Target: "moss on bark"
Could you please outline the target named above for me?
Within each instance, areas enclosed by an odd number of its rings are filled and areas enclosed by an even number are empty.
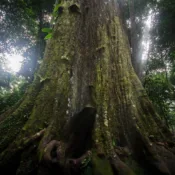
[[[93,134],[93,143],[90,148],[94,150],[94,155],[92,161],[94,174],[106,174],[111,175],[117,172],[130,175],[149,169],[149,173],[158,173],[167,174],[174,171],[167,165],[165,160],[160,157],[156,157],[157,152],[154,149],[153,141],[150,140],[150,135],[154,135],[156,141],[167,142],[167,136],[171,137],[170,132],[161,123],[158,119],[157,115],[131,65],[130,54],[127,38],[121,24],[119,12],[117,4],[115,0],[108,1],[102,0],[68,0],[61,3],[61,13],[60,13],[53,30],[53,38],[48,41],[44,56],[43,63],[35,76],[35,80],[29,89],[23,101],[17,109],[2,122],[0,124],[0,147],[1,153],[0,158],[0,169],[5,159],[10,157],[12,147],[14,155],[18,154],[20,164],[13,169],[20,174],[28,164],[25,159],[31,153],[31,162],[34,154],[37,158],[33,161],[39,165],[45,154],[45,149],[53,139],[63,142],[65,146],[58,146],[58,154],[64,155],[66,149],[70,146],[65,139],[65,127],[70,121],[71,117],[80,112],[87,106],[95,108],[97,112],[95,126]],[[33,150],[31,145],[25,150],[16,149],[23,144],[24,138],[31,137],[46,127],[45,133],[41,140],[36,143],[36,149]],[[121,154],[117,151],[117,147],[128,148],[130,155],[128,156]],[[74,127],[79,126],[83,134],[84,131],[81,122],[77,121]],[[59,160],[54,170],[57,174],[62,169],[58,170]],[[69,158],[78,159],[74,156],[68,157],[63,156],[65,161]],[[112,157],[118,158],[112,163],[108,160]],[[48,174],[52,172],[51,168],[46,166]],[[39,174],[45,173],[39,166]],[[77,141],[71,145],[83,144]],[[164,164],[164,171],[159,167]],[[78,155],[76,151],[70,155]],[[145,161],[146,167],[140,159]],[[112,169],[110,164],[114,164]]]

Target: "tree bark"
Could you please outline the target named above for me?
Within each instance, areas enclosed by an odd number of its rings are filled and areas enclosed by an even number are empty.
[[[146,174],[174,174],[174,157],[172,151],[175,145],[172,141],[172,136],[168,129],[160,122],[156,113],[132,67],[128,41],[121,24],[117,2],[113,0],[108,1],[104,0],[75,0],[73,1],[63,0],[60,5],[61,9],[53,31],[53,38],[48,41],[44,57],[44,61],[37,73],[33,82],[20,106],[15,110],[0,123],[0,171],[4,174],[10,173],[19,175],[40,174],[79,174],[108,175],[117,174],[121,175]],[[157,142],[165,144],[164,146],[156,145]],[[42,139],[40,134],[38,138],[36,133],[42,133]],[[162,153],[162,149],[167,151]],[[168,161],[165,157],[169,157]]]

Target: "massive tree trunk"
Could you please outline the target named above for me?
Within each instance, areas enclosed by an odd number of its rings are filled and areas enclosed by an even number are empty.
[[[58,10],[58,18],[53,31],[53,38],[48,41],[43,62],[25,96],[12,111],[3,115],[3,119],[0,124],[0,170],[1,174],[33,175],[56,174],[82,174],[105,175],[120,174],[118,175],[149,174],[175,174],[175,170],[173,167],[175,159],[173,152],[174,145],[171,133],[161,124],[156,113],[132,67],[128,42],[125,34],[122,28],[116,0],[73,0],[75,1],[63,0]]]

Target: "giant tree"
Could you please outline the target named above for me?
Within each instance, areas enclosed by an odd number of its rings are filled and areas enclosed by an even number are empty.
[[[131,64],[129,46],[125,33],[121,24],[119,9],[116,0],[64,0],[57,6],[58,12],[58,17],[53,30],[53,36],[47,43],[43,62],[35,76],[35,79],[22,99],[11,109],[1,116],[0,131],[0,168],[2,174],[53,174],[83,174],[106,175],[118,174],[122,175],[141,174],[174,174],[175,170],[173,167],[175,158],[171,133],[160,121],[139,80],[135,73]]]

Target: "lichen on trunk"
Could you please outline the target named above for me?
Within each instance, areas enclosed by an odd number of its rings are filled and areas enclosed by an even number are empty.
[[[166,149],[166,155],[170,156],[172,161],[175,160],[173,153],[174,143],[169,144],[171,139],[171,133],[161,123],[158,118],[156,113],[132,67],[128,42],[120,20],[120,14],[116,0],[62,0],[58,9],[59,11],[57,20],[53,30],[53,37],[48,41],[42,65],[36,74],[35,79],[18,108],[10,115],[0,123],[1,140],[0,145],[1,154],[0,157],[0,168],[2,172],[21,175],[38,174],[80,174],[107,175],[117,174],[121,175],[146,174],[173,174],[174,170],[163,154],[158,154],[157,150]],[[27,118],[23,120],[27,110],[28,112]],[[157,145],[161,142],[163,146]]]

